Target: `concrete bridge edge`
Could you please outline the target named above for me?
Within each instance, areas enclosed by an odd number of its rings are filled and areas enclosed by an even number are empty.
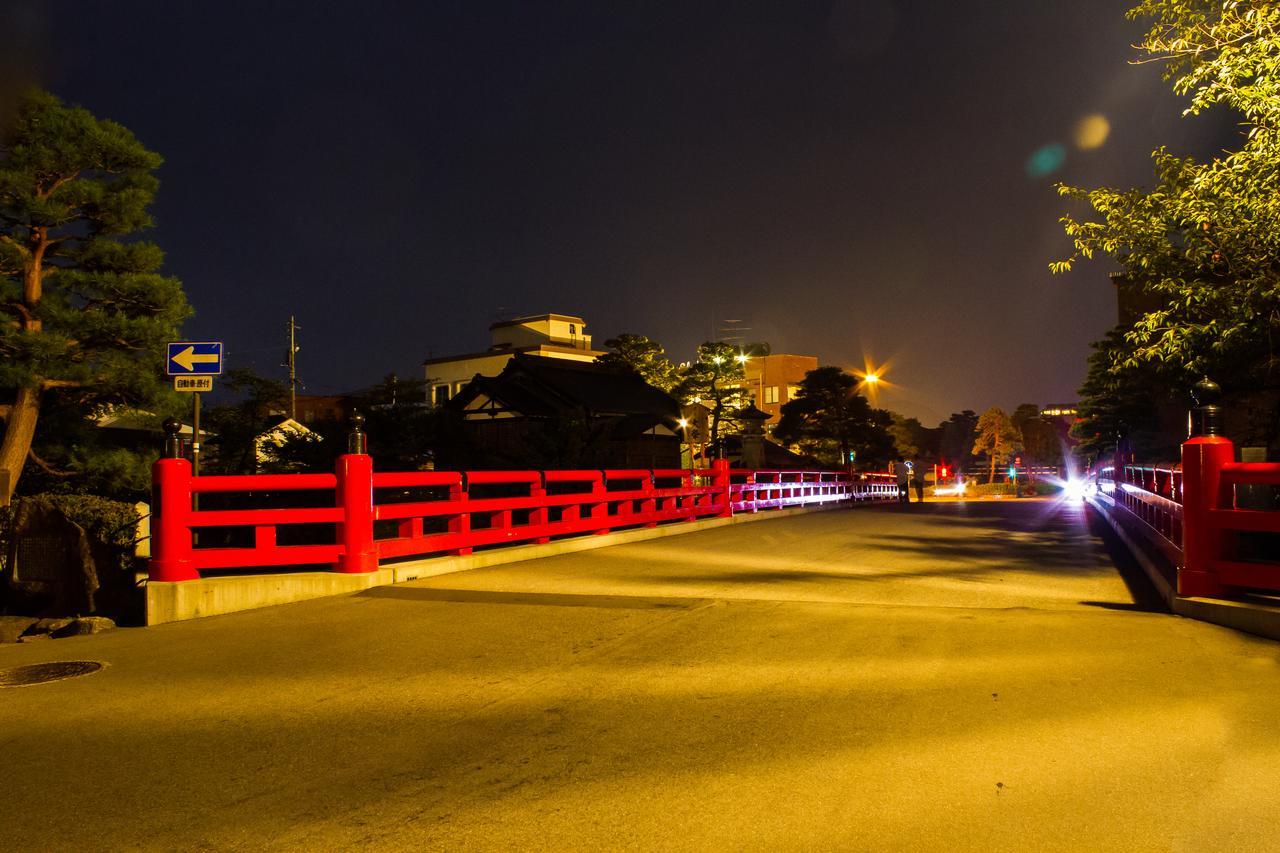
[[[1175,587],[1170,584],[1147,553],[1107,511],[1091,498],[1087,503],[1107,524],[1141,567],[1171,611],[1176,615],[1218,625],[1273,640],[1280,640],[1280,608],[1249,601],[1227,600],[1179,596]]]
[[[526,544],[481,551],[466,556],[441,556],[382,565],[374,572],[353,574],[327,571],[220,576],[180,582],[146,582],[145,587],[146,625],[150,626],[292,603],[322,597],[354,594],[373,587],[397,584],[434,576],[712,529],[724,526],[747,523],[835,509],[851,509],[880,502],[833,502],[814,506],[775,509],[720,518],[666,524],[653,528],[639,528],[598,535],[577,536],[544,544]]]

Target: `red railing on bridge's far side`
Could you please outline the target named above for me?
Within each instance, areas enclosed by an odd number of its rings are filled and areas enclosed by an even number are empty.
[[[1125,528],[1138,533],[1178,569],[1178,594],[1186,596],[1223,596],[1250,589],[1280,591],[1280,537],[1249,554],[1242,545],[1241,533],[1280,534],[1280,511],[1241,506],[1241,486],[1280,487],[1280,463],[1242,463],[1233,461],[1234,451],[1231,441],[1219,435],[1201,435],[1190,438],[1183,446],[1183,460],[1180,464],[1148,465],[1125,463],[1102,467],[1095,473],[1096,493],[1104,509],[1130,521]]]
[[[372,572],[381,560],[443,554],[463,555],[474,549],[520,543],[548,543],[552,538],[588,534],[821,503],[889,500],[897,497],[896,483],[887,474],[853,475],[835,472],[735,470],[721,462],[708,469],[544,471],[505,471],[373,473],[371,458],[363,453],[340,456],[334,474],[194,476],[186,459],[159,459],[154,468],[153,554],[149,579],[157,581],[197,580],[203,570],[329,565],[342,572]],[[198,508],[198,495],[218,495],[238,507]],[[298,544],[304,531],[329,541]]]
[[[1177,566],[1182,564],[1182,473],[1180,464],[1171,463],[1152,465],[1125,464],[1120,466],[1108,465],[1097,471],[1098,498],[1140,524],[1130,525],[1131,529],[1143,536],[1149,544],[1161,552],[1172,565]]]

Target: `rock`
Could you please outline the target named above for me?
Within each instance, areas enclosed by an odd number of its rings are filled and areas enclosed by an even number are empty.
[[[34,634],[41,633],[48,634],[52,634],[64,629],[72,623],[75,619],[66,617],[60,617],[58,618],[49,618],[41,619],[28,629],[27,634]]]
[[[94,596],[99,588],[96,566],[89,538],[84,530],[47,499],[35,497],[19,501],[13,519],[13,530],[8,557],[8,584],[24,597],[40,599],[39,611],[49,613],[92,612],[95,608]]]
[[[66,626],[52,635],[59,638],[71,636],[95,634],[114,629],[116,625],[114,621],[105,617],[81,617],[72,621]]]
[[[0,616],[0,643],[13,643],[18,641],[21,635],[38,622],[35,617],[17,616]]]
[[[26,634],[19,638],[18,642],[23,644],[40,641],[46,641],[52,639],[52,635],[47,633],[36,633],[32,634]]]

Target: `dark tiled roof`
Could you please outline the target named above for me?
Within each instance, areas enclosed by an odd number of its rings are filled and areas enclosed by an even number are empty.
[[[533,417],[586,412],[593,416],[648,416],[650,425],[664,419],[679,418],[679,408],[675,400],[664,392],[647,384],[642,378],[632,372],[599,364],[517,354],[497,377],[476,377],[452,402],[460,408],[481,392],[514,411]]]

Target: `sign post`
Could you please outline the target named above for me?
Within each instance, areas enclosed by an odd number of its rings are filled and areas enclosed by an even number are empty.
[[[198,476],[201,445],[200,419],[201,393],[212,390],[212,376],[221,374],[223,369],[223,344],[219,342],[169,342],[167,346],[166,373],[174,379],[174,389],[179,392],[192,393],[193,403],[192,476]]]

